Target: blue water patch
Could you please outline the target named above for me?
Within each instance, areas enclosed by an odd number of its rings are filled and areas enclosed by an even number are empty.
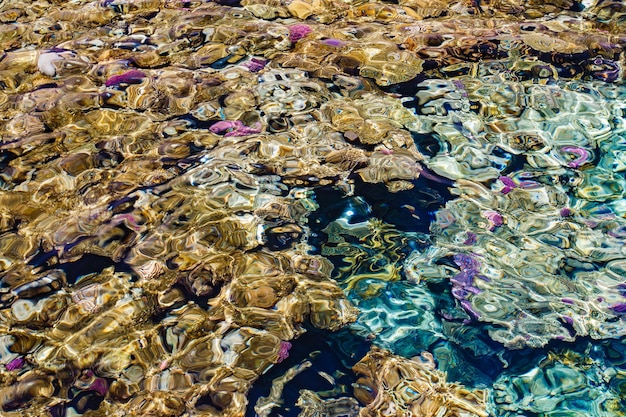
[[[594,340],[590,338],[578,338],[573,343],[554,340],[540,348],[509,349],[489,336],[487,323],[478,320],[459,304],[452,281],[467,268],[460,259],[447,256],[439,257],[436,264],[450,275],[417,283],[404,269],[406,259],[413,253],[432,250],[431,234],[427,232],[430,222],[407,213],[388,215],[400,206],[399,202],[420,198],[423,194],[414,191],[392,194],[382,187],[370,187],[367,194],[357,197],[343,196],[340,191],[328,188],[315,190],[319,208],[309,218],[315,253],[320,253],[333,261],[335,267],[333,275],[350,299],[361,310],[358,318],[349,329],[357,337],[405,357],[417,356],[424,351],[432,352],[439,369],[446,371],[449,379],[471,387],[488,389],[490,393],[490,411],[497,416],[527,415],[580,415],[594,408],[594,415],[610,416],[625,410],[625,403],[615,395],[624,391],[624,378],[611,373],[624,371],[623,358],[616,352],[624,350],[624,339]],[[421,205],[421,215],[428,220],[435,217]],[[440,186],[439,195],[450,195]],[[547,389],[551,394],[541,394]],[[608,367],[610,376],[604,373]]]
[[[296,404],[301,394],[301,390],[310,390],[318,393],[325,398],[353,397],[353,387],[357,380],[352,368],[369,350],[370,343],[357,335],[349,329],[344,329],[335,333],[321,332],[310,326],[292,347],[288,358],[272,367],[255,382],[248,396],[249,401],[246,415],[252,416],[256,414],[255,407],[259,404],[259,400],[269,396],[277,378],[283,377],[290,370],[299,370],[292,379],[287,380],[278,405],[277,403],[265,417],[296,417],[303,411]]]

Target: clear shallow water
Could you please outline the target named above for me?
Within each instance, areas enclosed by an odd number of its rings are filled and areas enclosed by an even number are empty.
[[[0,256],[0,405],[5,415],[224,415],[302,416],[397,415],[616,416],[625,414],[624,317],[626,306],[624,86],[623,82],[624,8],[620,1],[481,2],[408,0],[399,2],[265,1],[178,2],[117,0],[97,2],[4,2],[0,9]]]

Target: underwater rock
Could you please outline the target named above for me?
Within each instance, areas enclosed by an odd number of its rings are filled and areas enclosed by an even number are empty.
[[[308,390],[301,390],[300,395],[296,404],[299,407],[303,410],[298,416],[301,417],[311,417],[320,416],[337,417],[341,416],[350,417],[355,417],[359,415],[360,408],[357,401],[353,398],[347,397],[332,399],[321,399],[315,392]]]
[[[430,354],[426,352],[420,357],[409,359],[392,355],[387,351],[374,347],[353,369],[360,376],[355,385],[355,395],[366,407],[360,411],[360,416],[383,416],[389,409],[398,415],[483,416],[489,415],[486,409],[486,392],[479,390],[471,391],[460,385],[447,382],[445,373],[437,370]]]

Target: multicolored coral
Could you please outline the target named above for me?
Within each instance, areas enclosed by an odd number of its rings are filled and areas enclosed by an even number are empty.
[[[349,325],[353,332],[406,357],[430,349],[434,361],[401,358],[376,348],[354,368],[362,377],[343,397],[330,397],[308,390],[299,395],[304,415],[357,414],[486,415],[486,401],[500,415],[573,413],[620,416],[622,392],[624,317],[626,154],[624,123],[624,6],[617,0],[512,1],[418,0],[351,2],[332,0],[218,0],[6,1],[0,7],[0,220],[0,406],[6,415],[244,415],[252,384],[271,367],[287,366],[307,326],[333,331]],[[602,361],[554,351],[521,372],[506,358],[590,339],[589,355],[607,352]],[[491,388],[473,392],[447,381],[440,371],[462,366],[472,380],[483,360],[495,365],[472,382]],[[324,189],[333,189],[351,207],[336,215],[334,208],[320,207]]]

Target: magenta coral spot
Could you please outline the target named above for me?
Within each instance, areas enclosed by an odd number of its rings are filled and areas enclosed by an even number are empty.
[[[609,309],[615,312],[620,313],[626,313],[626,303],[618,303],[609,307]]]
[[[93,382],[89,387],[89,389],[96,392],[100,395],[105,396],[108,391],[108,384],[106,380],[102,378],[96,378]]]
[[[291,43],[295,43],[306,36],[313,31],[308,25],[304,24],[296,24],[289,27],[289,36]]]
[[[507,186],[512,188],[516,188],[517,186],[515,182],[510,178],[506,176],[500,176],[499,179],[503,184]]]
[[[569,167],[574,168],[578,168],[585,164],[591,157],[591,153],[587,150],[581,147],[575,146],[565,146],[561,148],[561,151],[575,155],[577,158],[566,165]]]
[[[141,83],[146,76],[146,74],[139,70],[130,70],[122,74],[115,75],[106,80],[105,85],[108,87],[119,85],[123,83],[132,84]]]
[[[459,266],[462,271],[472,271],[477,272],[480,267],[480,262],[469,255],[463,254],[455,254],[453,258],[455,264]]]
[[[574,301],[570,299],[566,298],[562,298],[561,300],[563,303],[570,304],[574,304]]]
[[[535,181],[528,180],[524,180],[519,182],[518,186],[523,189],[535,189],[541,187],[541,184]]]
[[[492,210],[487,210],[482,213],[485,218],[489,221],[490,225],[490,230],[492,230],[502,225],[503,223],[503,219],[501,215],[497,212]]]
[[[230,131],[225,134],[226,137],[237,136],[243,136],[252,134],[256,134],[261,132],[261,123],[257,122],[254,126],[250,127],[243,125],[241,126],[237,129],[233,131]]]
[[[250,127],[244,125],[243,122],[236,120],[238,121],[220,121],[212,125],[209,129],[212,133],[218,134],[225,133],[224,136],[228,137],[237,136],[242,136],[259,133],[261,132],[261,123],[257,122],[254,126]]]
[[[499,179],[501,181],[504,186],[501,190],[500,192],[503,194],[507,194],[515,188],[517,188],[517,184],[510,178],[506,176],[500,176]]]
[[[209,129],[212,133],[221,133],[226,131],[230,129],[235,129],[243,125],[244,124],[240,121],[219,121],[212,125]]]
[[[293,345],[289,342],[285,341],[281,341],[279,349],[277,362],[280,363],[289,357],[289,351]]]
[[[475,244],[477,240],[477,236],[475,233],[471,232],[467,232],[466,236],[467,236],[465,241],[462,243],[465,245],[471,245]]]
[[[25,361],[23,357],[17,357],[5,365],[5,368],[9,371],[17,370],[22,368],[25,363]]]
[[[568,217],[572,215],[572,210],[566,207],[565,207],[560,209],[560,215],[563,217]]]
[[[418,167],[420,176],[439,183],[444,184],[447,186],[451,186],[453,183],[448,179],[444,177],[440,176],[429,170],[421,167]]]

